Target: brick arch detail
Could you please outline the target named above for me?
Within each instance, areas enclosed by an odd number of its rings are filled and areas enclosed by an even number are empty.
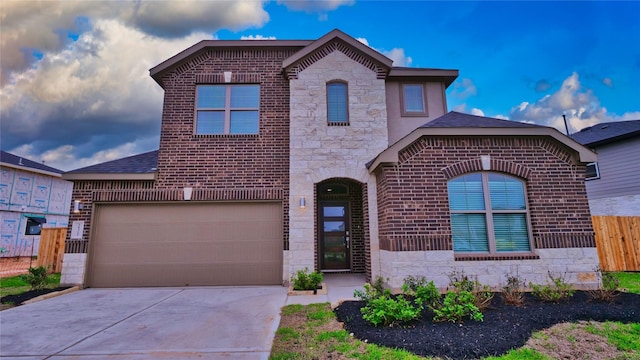
[[[490,163],[490,171],[495,171],[510,174],[524,179],[528,179],[532,170],[525,166],[504,160],[491,158]],[[443,172],[447,180],[448,180],[466,173],[483,171],[482,162],[480,158],[477,159],[464,161],[453,164],[442,169]]]

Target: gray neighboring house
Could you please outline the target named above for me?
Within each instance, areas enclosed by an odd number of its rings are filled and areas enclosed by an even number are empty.
[[[570,136],[576,141],[594,150],[598,155],[598,161],[589,164],[587,168],[586,187],[591,213],[595,216],[640,216],[640,184],[638,178],[640,171],[640,120],[601,123],[581,130]]]
[[[63,171],[4,151],[0,151],[0,246],[3,250],[1,256],[5,257],[36,256],[38,252],[41,228],[52,227],[68,227],[73,182],[62,180],[61,176]]]

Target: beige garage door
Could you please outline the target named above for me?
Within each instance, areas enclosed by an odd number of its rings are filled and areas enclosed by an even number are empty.
[[[280,203],[185,203],[179,204],[120,204],[96,205],[89,259],[88,285],[94,287],[184,286],[215,285],[262,285],[282,283],[282,208]]]

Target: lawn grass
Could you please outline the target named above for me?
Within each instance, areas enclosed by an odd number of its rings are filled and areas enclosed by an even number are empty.
[[[6,278],[0,278],[0,297],[8,295],[13,295],[22,293],[30,290],[31,288],[29,284],[25,281],[24,281],[20,275]],[[55,273],[47,276],[47,284],[44,288],[54,288],[59,286],[60,282],[61,274],[59,273]]]
[[[640,272],[615,272],[614,274],[620,281],[620,288],[632,293],[640,294]]]

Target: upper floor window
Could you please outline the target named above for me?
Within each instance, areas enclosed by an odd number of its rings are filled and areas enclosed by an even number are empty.
[[[197,90],[196,115],[196,134],[258,134],[259,128],[259,107],[260,101],[259,97],[260,89],[259,85],[198,85]]]
[[[598,163],[596,162],[591,162],[593,163],[588,163],[586,166],[586,173],[585,180],[590,180],[599,179],[600,177]]]
[[[327,119],[329,124],[348,124],[348,92],[347,83],[339,81],[328,82],[326,86],[327,94]]]
[[[528,227],[528,209],[523,181],[510,176],[494,173],[481,172],[464,175],[453,179],[448,182],[448,189],[454,252],[467,253],[484,253],[527,252],[531,251],[530,233]]]
[[[27,217],[27,222],[25,231],[25,235],[39,235],[41,234],[42,224],[47,223],[46,218],[42,217]]]
[[[403,116],[426,116],[427,114],[426,108],[425,91],[423,84],[403,84],[401,93]]]

